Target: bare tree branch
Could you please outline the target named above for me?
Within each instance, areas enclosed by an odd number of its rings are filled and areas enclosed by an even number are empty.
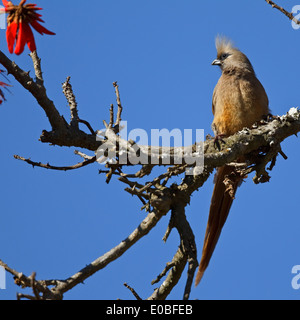
[[[280,11],[285,15],[291,20],[295,22],[296,24],[300,25],[300,21],[295,18],[293,14],[289,12],[282,7],[278,6],[277,4],[270,0],[265,0],[266,2],[272,6],[272,8],[275,8]]]
[[[30,77],[28,73],[22,70],[16,63],[11,61],[1,50],[0,53],[0,62],[7,70],[7,74],[12,74],[19,83],[34,96],[38,103],[44,110],[48,118],[52,128],[56,129],[65,130],[65,127],[63,119],[60,115],[55,107],[53,102],[49,99],[43,86],[37,83]]]
[[[50,290],[57,295],[62,295],[71,289],[75,286],[81,283],[96,272],[106,267],[110,263],[118,258],[122,255],[139,240],[150,232],[155,226],[164,214],[165,215],[168,211],[169,207],[165,206],[161,206],[162,210],[156,210],[148,214],[147,216],[135,230],[124,240],[118,245],[99,258],[92,262],[88,265],[72,276],[65,280],[58,281],[56,286]],[[164,200],[162,197],[162,203]]]
[[[34,296],[19,294],[17,295],[18,299],[22,298],[23,297],[28,299],[35,300],[43,298],[44,299],[59,300],[63,297],[51,292],[47,285],[51,285],[55,282],[52,281],[47,283],[46,281],[37,281],[35,278],[35,272],[33,272],[31,276],[27,277],[22,273],[15,270],[11,268],[5,263],[1,260],[0,261],[0,266],[1,266],[8,272],[14,276],[14,278],[15,284],[23,288],[24,288],[28,287],[33,289]],[[39,297],[39,293],[43,293],[43,297]]]

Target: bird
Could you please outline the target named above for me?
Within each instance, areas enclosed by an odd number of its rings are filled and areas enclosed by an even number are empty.
[[[264,88],[256,76],[255,72],[251,63],[245,54],[235,47],[232,41],[226,37],[222,36],[217,36],[215,41],[217,52],[217,58],[213,60],[212,65],[219,66],[222,72],[213,92],[212,103],[212,112],[214,116],[212,127],[215,137],[215,142],[220,146],[218,142],[224,137],[232,135],[246,127],[248,128],[269,114],[270,114],[268,97]],[[204,240],[201,259],[195,281],[196,287],[200,282],[204,273],[207,268],[217,243],[235,197],[236,191],[244,179],[234,166],[227,165],[217,168],[217,169],[214,180],[214,186]],[[236,161],[242,161],[241,158]]]

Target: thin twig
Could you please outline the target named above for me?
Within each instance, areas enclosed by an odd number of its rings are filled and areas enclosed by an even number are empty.
[[[275,8],[280,11],[285,15],[291,20],[297,24],[300,25],[300,20],[297,20],[292,13],[289,12],[282,7],[278,6],[277,4],[272,1],[268,0],[264,0],[269,4],[274,8]]]
[[[114,86],[116,95],[118,108],[116,120],[115,125],[115,127],[119,126],[121,121],[121,116],[123,108],[121,102],[119,90],[119,87],[116,81],[115,83],[114,81],[113,86]]]
[[[128,188],[125,188],[124,190],[129,193],[129,194],[138,196],[138,197],[141,201],[143,204],[144,207],[146,204],[145,200],[141,197],[143,197],[148,200],[150,199],[150,196],[149,196],[145,194],[140,194],[137,190]]]
[[[165,280],[160,286],[159,288],[155,289],[153,293],[147,300],[165,300],[169,294],[176,285],[181,277],[182,273],[184,270],[187,261],[187,257],[182,251],[181,247],[180,246],[177,251],[172,260],[172,268],[170,269],[168,274]]]
[[[17,293],[17,300],[21,300],[23,298],[30,300],[37,300],[36,297],[33,296],[28,294]]]
[[[30,53],[30,57],[32,58],[34,68],[36,77],[36,82],[37,84],[42,86],[44,85],[44,81],[41,68],[41,59],[38,57],[37,52],[36,50]]]
[[[110,109],[110,121],[108,127],[109,128],[111,129],[113,127],[114,117],[114,108],[113,104],[111,104]]]
[[[95,162],[97,161],[96,156],[95,156],[80,163],[76,164],[72,166],[61,166],[63,167],[57,166],[53,166],[48,163],[46,164],[44,164],[40,162],[35,162],[29,159],[30,158],[27,159],[23,157],[17,155],[13,155],[15,159],[23,161],[35,167],[35,166],[47,169],[62,171],[66,171],[78,169],[86,166]]]
[[[142,300],[142,298],[140,298],[140,297],[132,287],[131,287],[126,283],[124,283],[124,286],[131,291],[134,296],[137,300]]]
[[[279,153],[283,158],[285,160],[289,159],[288,158],[284,152],[283,152],[280,148]]]
[[[71,116],[71,121],[70,125],[73,126],[78,127],[78,118],[79,120],[78,113],[77,104],[75,96],[73,92],[72,86],[70,82],[71,77],[69,76],[68,76],[65,82],[62,84],[63,92],[68,102],[70,108]]]
[[[168,271],[176,265],[175,261],[171,261],[173,262],[168,262],[166,265],[166,266],[162,272],[155,278],[157,279],[152,280],[151,284],[153,285],[157,283],[166,275]]]
[[[90,160],[94,157],[92,156],[86,155],[86,154],[78,150],[76,150],[75,149],[74,154],[81,156],[81,157],[86,160]]]
[[[138,189],[135,188],[140,188],[144,186],[136,182],[133,182],[127,179],[126,177],[122,176],[118,179],[118,180],[129,185],[132,188],[124,188],[126,189],[124,190],[133,195],[137,195],[139,199],[140,199],[144,206],[146,203],[143,199],[144,197],[147,201],[148,200],[150,199],[150,195],[146,194],[142,192]]]
[[[88,121],[84,120],[78,118],[77,120],[80,124],[81,123],[85,124],[90,131],[92,135],[96,135],[96,133]]]

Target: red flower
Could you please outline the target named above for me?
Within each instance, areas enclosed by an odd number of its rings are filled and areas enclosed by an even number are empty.
[[[36,50],[36,46],[34,36],[30,25],[37,31],[41,34],[55,35],[55,34],[42,26],[39,22],[45,22],[41,19],[41,15],[35,11],[42,10],[42,8],[36,7],[36,4],[25,4],[26,0],[22,0],[19,5],[15,5],[10,1],[2,0],[3,4],[6,7],[0,11],[8,12],[7,22],[8,26],[7,28],[6,35],[9,52],[13,54],[13,51],[18,55],[24,51],[25,44],[27,44],[31,52]],[[15,52],[14,49],[14,44],[15,46]]]

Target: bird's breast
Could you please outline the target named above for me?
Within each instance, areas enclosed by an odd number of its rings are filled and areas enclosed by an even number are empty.
[[[215,129],[217,134],[231,135],[241,130],[245,127],[251,127],[255,122],[260,120],[262,116],[268,114],[268,99],[263,87],[255,76],[242,78],[230,76],[225,77],[222,75],[215,89],[213,97],[213,103],[214,115],[213,126]]]

